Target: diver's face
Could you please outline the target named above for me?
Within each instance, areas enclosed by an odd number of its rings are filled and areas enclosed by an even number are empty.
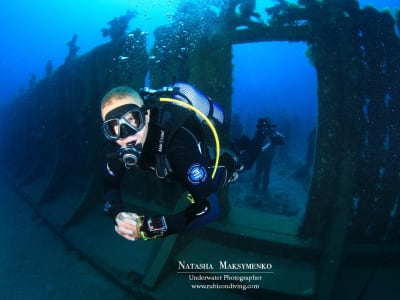
[[[111,101],[108,105],[103,108],[101,112],[104,123],[103,126],[106,128],[105,133],[106,137],[114,141],[123,148],[129,143],[135,145],[144,145],[148,132],[148,126],[150,118],[150,110],[143,111],[139,112],[140,103],[135,99],[127,97],[127,98]],[[122,127],[127,125],[134,130],[130,130],[122,132]],[[121,119],[124,124],[126,125],[121,125]],[[133,133],[127,136],[126,133]],[[139,125],[144,123],[144,127]],[[110,119],[109,113],[111,117]]]
[[[133,135],[124,138],[120,138],[115,141],[116,143],[122,147],[126,147],[128,143],[132,143],[136,146],[138,145],[142,145],[143,146],[146,140],[148,132],[148,126],[150,118],[150,110],[145,111],[147,112],[145,116],[145,123],[144,127]]]

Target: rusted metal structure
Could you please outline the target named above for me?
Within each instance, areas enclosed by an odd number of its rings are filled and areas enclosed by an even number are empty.
[[[101,272],[141,299],[158,299],[160,294],[170,295],[169,284],[177,285],[183,294],[192,292],[185,276],[177,274],[176,261],[207,262],[213,263],[219,260],[268,261],[282,269],[274,271],[282,276],[264,276],[257,291],[215,292],[230,299],[261,298],[272,295],[277,299],[329,299],[335,296],[339,273],[357,257],[377,259],[391,263],[399,261],[400,221],[400,55],[400,40],[394,32],[395,21],[388,12],[379,12],[372,8],[360,9],[356,0],[300,0],[297,6],[282,1],[268,10],[272,20],[268,26],[246,22],[247,30],[234,30],[244,20],[233,19],[232,9],[240,2],[232,0],[222,4],[219,16],[201,4],[183,2],[176,13],[174,23],[157,29],[155,33],[155,44],[150,53],[146,52],[146,40],[139,30],[95,49],[86,55],[72,59],[1,110],[2,122],[9,125],[18,122],[19,126],[10,126],[2,135],[3,141],[11,141],[2,151],[3,164],[7,166],[10,183],[56,233],[84,256]],[[306,214],[303,221],[297,223],[280,216],[273,216],[227,207],[225,218],[220,222],[188,235],[132,244],[115,237],[109,220],[102,216],[102,138],[100,134],[99,102],[103,94],[114,85],[127,84],[135,88],[143,87],[148,73],[152,87],[168,85],[174,79],[191,82],[215,99],[229,112],[232,92],[232,44],[260,41],[303,41],[309,45],[309,57],[316,69],[318,78],[318,125],[315,164]],[[124,198],[131,208],[146,213],[170,213],[186,204],[179,187],[165,186],[145,174],[127,176],[124,185]],[[163,198],[180,199],[165,206]],[[280,226],[288,227],[284,235],[275,228]],[[14,136],[22,137],[24,142],[14,143]],[[150,185],[158,188],[145,189]]]

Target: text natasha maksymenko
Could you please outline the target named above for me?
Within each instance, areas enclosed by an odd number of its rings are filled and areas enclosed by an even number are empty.
[[[189,271],[220,270],[230,270],[253,271],[272,271],[272,263],[233,263],[226,261],[219,261],[218,264],[206,263],[189,263],[185,261],[178,261],[178,271]]]

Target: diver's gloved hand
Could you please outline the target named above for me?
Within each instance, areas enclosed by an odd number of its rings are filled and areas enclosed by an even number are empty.
[[[140,232],[140,227],[142,226],[142,222],[140,216],[135,213],[127,212],[121,212],[116,215],[115,221],[117,225],[115,225],[115,231],[121,236],[128,240],[133,241],[141,237]]]

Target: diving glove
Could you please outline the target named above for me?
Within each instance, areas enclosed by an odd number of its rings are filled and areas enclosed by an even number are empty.
[[[116,224],[115,229],[115,230],[118,234],[125,238],[129,240],[134,241],[138,238],[140,238],[140,228],[142,225],[142,220],[140,216],[134,213],[128,212],[119,212],[115,219]]]

